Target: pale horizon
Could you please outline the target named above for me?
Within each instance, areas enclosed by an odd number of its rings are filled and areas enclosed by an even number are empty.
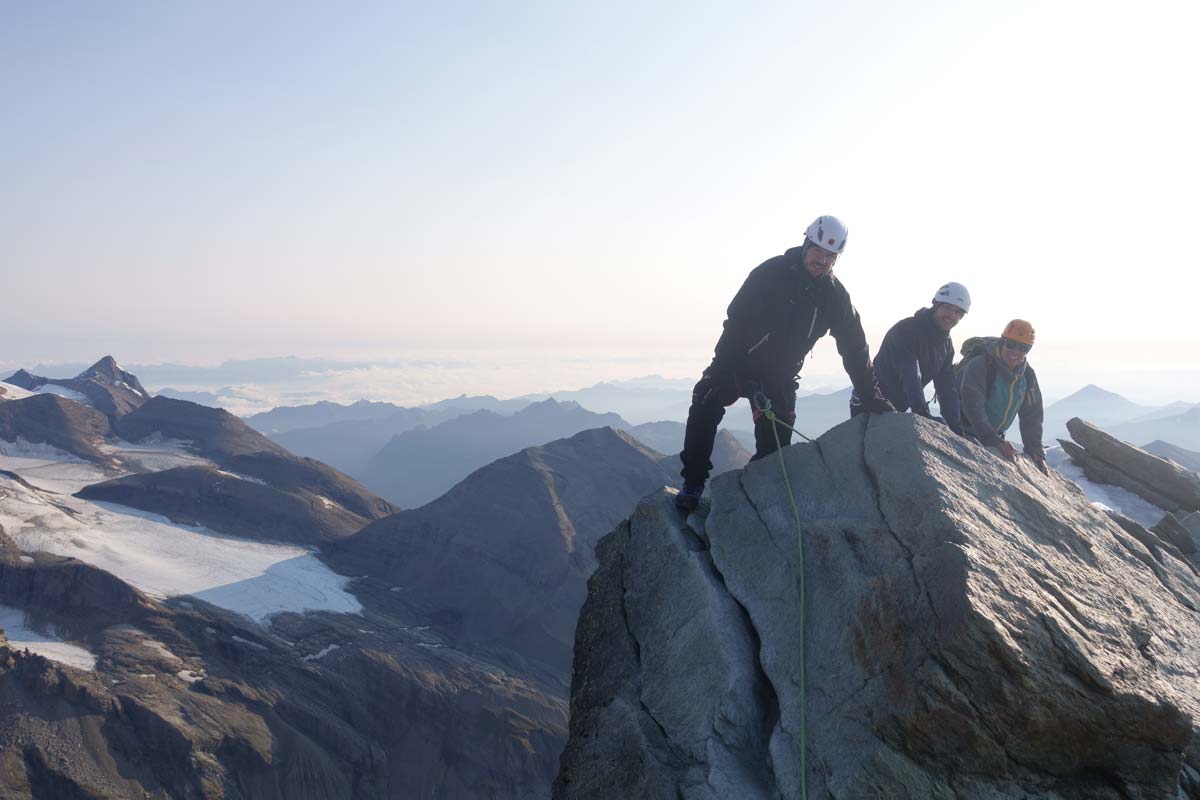
[[[208,363],[290,354],[352,360],[475,364],[478,368],[364,380],[362,392],[395,392],[398,400],[444,391],[515,396],[653,374],[694,381],[712,353],[727,304],[752,267],[794,245],[813,216],[834,213],[850,225],[849,244],[835,271],[852,293],[874,353],[888,327],[923,305],[947,279],[967,284],[975,305],[954,336],[996,335],[1010,317],[1029,318],[1039,332],[1032,359],[1049,399],[1094,383],[1145,405],[1200,400],[1193,307],[1198,290],[1195,186],[1200,184],[1200,123],[1191,96],[1200,58],[1190,39],[1200,11],[1181,4],[1012,3],[998,9],[931,2],[904,7],[863,1],[836,7],[763,2],[733,14],[681,4],[605,6],[518,4],[427,8],[370,4],[346,10],[268,2],[247,8],[145,4],[9,7],[1,12],[0,86],[20,110],[7,123],[0,225],[5,257],[4,365],[89,361],[110,353],[124,363]],[[831,340],[821,342],[802,374],[803,387],[846,385]]]

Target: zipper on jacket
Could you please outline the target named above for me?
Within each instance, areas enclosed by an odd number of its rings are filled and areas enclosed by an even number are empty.
[[[770,336],[770,332],[768,332],[755,344],[747,350],[747,355],[753,353],[754,351],[768,340]]]
[[[815,305],[812,318],[808,332],[807,338],[810,339],[812,338],[812,334],[815,327],[815,323],[817,319],[819,309]]]
[[[1009,387],[1009,397],[1003,417],[1004,428],[1006,429],[1016,417],[1015,412],[1010,420],[1009,414],[1015,399],[1015,387],[1021,376],[1014,375],[1013,379]]]

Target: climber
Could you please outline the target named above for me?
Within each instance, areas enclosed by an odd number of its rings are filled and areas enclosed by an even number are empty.
[[[878,389],[861,321],[844,286],[833,274],[833,266],[846,245],[847,229],[838,218],[822,215],[807,228],[804,243],[770,259],[751,272],[729,306],[723,331],[716,346],[714,357],[693,390],[681,458],[684,485],[675,502],[683,513],[696,509],[712,466],[710,459],[716,432],[726,408],[742,397],[752,398],[756,450],[753,461],[775,452],[777,432],[782,446],[790,443],[792,429],[778,424],[774,433],[760,398],[768,402],[783,423],[795,424],[796,378],[808,353],[825,333],[833,333],[844,367],[869,414],[895,410]]]
[[[1015,318],[1007,324],[1000,338],[980,337],[966,340],[962,348],[963,360],[957,367],[965,431],[984,445],[997,448],[1005,459],[1015,462],[1015,448],[1004,439],[1005,432],[1018,416],[1024,454],[1033,461],[1041,472],[1048,474],[1042,440],[1043,424],[1043,404],[1036,374],[1026,360],[1035,340],[1035,330],[1029,322]]]
[[[900,320],[886,334],[875,358],[874,369],[881,390],[886,398],[900,411],[909,411],[945,424],[956,433],[962,435],[959,389],[953,365],[955,350],[949,333],[970,309],[970,296],[965,286],[954,281],[942,286],[934,295],[931,307],[918,310],[913,316]],[[923,390],[930,382],[934,384],[941,416],[933,417]],[[850,398],[850,412],[852,417],[866,412],[856,392]]]

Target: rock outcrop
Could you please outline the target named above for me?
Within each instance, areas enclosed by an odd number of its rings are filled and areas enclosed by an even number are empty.
[[[784,458],[799,509],[804,544],[802,568],[796,526],[778,460],[769,458],[712,481],[710,498],[686,521],[673,510],[670,490],[650,496],[596,548],[599,561],[577,629],[572,682],[570,737],[554,789],[554,798],[799,798],[804,780],[811,798],[881,798],[1114,800],[1200,798],[1200,578],[1175,547],[1134,522],[1118,522],[1091,505],[1075,485],[1058,474],[1043,476],[1021,458],[1014,465],[916,415],[887,415],[846,421],[812,443],[785,448]]]
[[[1189,513],[1200,510],[1200,474],[1120,440],[1077,417],[1067,422],[1067,427],[1075,442],[1059,440],[1065,451],[1082,468],[1089,479],[1125,488],[1165,511]]]

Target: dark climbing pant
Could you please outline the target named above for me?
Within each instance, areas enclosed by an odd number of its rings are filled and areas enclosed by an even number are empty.
[[[711,457],[718,427],[725,414],[725,409],[742,397],[751,398],[754,423],[756,451],[751,460],[758,460],[776,451],[776,435],[771,429],[772,423],[760,409],[754,407],[754,399],[750,395],[754,386],[761,387],[777,417],[794,427],[797,382],[791,380],[738,385],[731,380],[721,382],[707,371],[694,388],[685,434],[684,446],[680,456],[683,467],[681,474],[687,485],[704,485],[713,467]],[[791,443],[792,429],[778,424],[778,441],[783,447]]]

